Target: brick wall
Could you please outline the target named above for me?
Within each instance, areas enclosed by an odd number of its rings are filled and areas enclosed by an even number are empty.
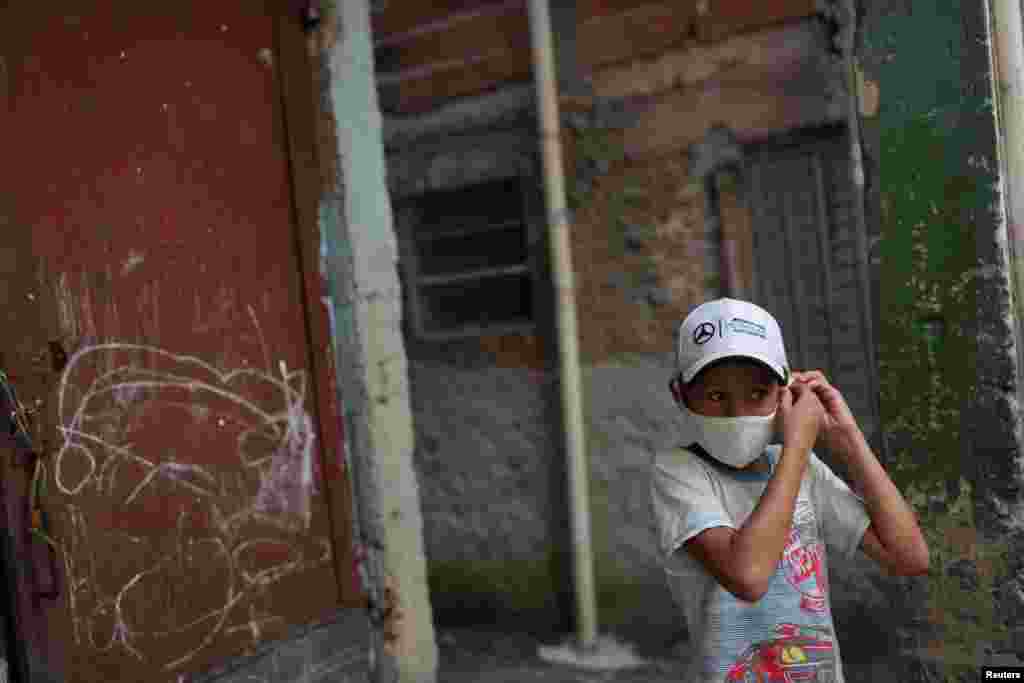
[[[712,124],[721,122],[731,128],[741,143],[758,142],[796,127],[822,125],[835,121],[841,112],[836,71],[826,52],[827,36],[820,21],[803,19],[706,44],[698,44],[636,61],[611,65],[594,71],[595,112],[617,109],[617,117],[592,115],[604,155],[596,178],[586,179],[586,199],[575,213],[571,233],[578,292],[580,346],[584,361],[597,363],[619,353],[662,352],[671,349],[672,329],[691,307],[723,291],[716,235],[708,234],[702,179],[687,177],[688,147],[703,138]],[[753,270],[751,215],[740,184],[721,183],[722,237],[736,242],[739,297],[750,289]],[[583,142],[567,133],[566,147],[569,166],[579,176],[579,159],[592,156],[593,140]],[[579,177],[572,177],[569,186],[580,183]]]
[[[691,307],[704,300],[709,273],[707,268],[703,197],[701,188],[693,189],[686,174],[685,160],[678,156],[617,164],[594,183],[592,199],[576,213],[572,227],[572,254],[576,280],[580,348],[583,361],[589,364],[601,363],[614,354],[670,351],[673,328]],[[622,201],[623,193],[633,192],[631,200]]]

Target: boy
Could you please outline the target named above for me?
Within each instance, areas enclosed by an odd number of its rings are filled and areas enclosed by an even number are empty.
[[[680,326],[677,342],[677,371],[669,386],[684,416],[685,447],[658,454],[653,464],[651,492],[661,555],[669,586],[684,612],[696,651],[686,683],[785,683],[795,680],[838,683],[845,681],[828,598],[826,546],[846,560],[859,548],[892,574],[911,576],[927,573],[929,554],[914,515],[870,449],[843,397],[820,372],[790,373],[779,325],[766,310],[747,302],[721,298],[696,307]],[[856,495],[811,450],[819,436],[831,452],[845,461],[860,495]],[[782,436],[782,445],[768,446],[775,432]]]

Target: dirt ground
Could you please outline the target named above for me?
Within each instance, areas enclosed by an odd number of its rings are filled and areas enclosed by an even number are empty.
[[[595,671],[562,664],[549,663],[538,656],[538,648],[542,645],[559,645],[556,641],[548,642],[542,641],[528,634],[495,632],[476,629],[447,629],[438,631],[440,662],[437,683],[465,683],[480,681],[491,683],[528,683],[542,681],[573,683],[679,683],[684,673],[685,662],[681,656],[669,650],[651,653],[639,647],[635,653],[650,663],[643,668],[614,671]]]

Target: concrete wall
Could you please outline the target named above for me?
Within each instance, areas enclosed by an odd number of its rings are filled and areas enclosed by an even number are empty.
[[[421,506],[413,459],[414,432],[410,401],[409,369],[401,332],[401,287],[397,270],[398,250],[387,187],[382,125],[376,88],[368,2],[346,2],[337,9],[338,38],[326,51],[327,74],[318,100],[331,125],[318,150],[338,172],[317,193],[316,211],[321,237],[321,268],[326,280],[325,302],[331,312],[331,330],[346,432],[359,550],[365,556],[363,584],[369,599],[373,624],[373,672],[376,682],[432,683],[436,680],[438,658],[427,579]]]
[[[523,615],[526,626],[565,621],[564,590],[569,567],[557,561],[569,542],[564,516],[566,489],[559,465],[561,439],[550,304],[543,301],[550,288],[545,239],[536,224],[531,256],[540,286],[538,321],[535,332],[446,342],[421,341],[405,326],[417,439],[416,460],[422,490],[433,605],[440,620],[488,621],[494,614]],[[652,553],[647,469],[653,446],[672,441],[675,417],[667,391],[673,324],[706,293],[702,196],[686,181],[684,164],[677,159],[617,163],[587,189],[591,199],[578,210],[573,233],[579,292],[578,301],[596,534],[603,621],[629,624],[637,614],[671,625],[676,617],[667,605]],[[473,128],[460,127],[458,137],[423,133],[418,140],[395,136],[389,146],[389,183],[396,206],[404,195],[453,187],[522,171],[540,194],[536,140],[529,97],[509,113],[506,96],[479,103]],[[609,206],[629,183],[646,195],[632,206]],[[736,208],[736,197],[725,193],[726,211]],[[541,208],[532,217],[534,224],[544,220]],[[629,590],[641,599],[623,599]]]
[[[538,226],[541,219],[538,143],[532,128],[532,97],[512,91],[468,106],[439,113],[439,123],[420,122],[421,130],[405,133],[396,125],[388,139],[388,180],[394,204],[399,207],[405,197],[427,191],[457,188],[475,182],[522,174],[532,195],[530,260],[539,286],[540,319],[535,330],[519,334],[437,342],[418,339],[411,326],[409,281],[406,277],[403,318],[416,437],[416,465],[423,498],[423,510],[433,607],[440,623],[463,620],[486,624],[498,614],[541,613],[537,621],[559,620],[562,609],[554,598],[552,534],[560,526],[558,514],[550,515],[558,473],[549,466],[557,438],[557,404],[552,401],[549,339],[545,333],[543,292],[550,289],[545,273],[545,246]],[[408,240],[415,229],[397,209],[399,239]]]

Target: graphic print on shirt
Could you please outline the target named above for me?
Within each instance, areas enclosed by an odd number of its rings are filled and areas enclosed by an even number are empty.
[[[744,651],[726,674],[723,683],[837,683],[833,634],[830,628],[822,626],[803,626],[787,623],[776,625],[773,639],[754,643]]]
[[[827,594],[827,573],[825,561],[825,547],[818,537],[815,515],[809,501],[798,498],[794,513],[794,520],[788,535],[783,555],[780,562],[781,568],[789,584],[801,594],[800,607],[807,612],[819,614],[828,611]]]

